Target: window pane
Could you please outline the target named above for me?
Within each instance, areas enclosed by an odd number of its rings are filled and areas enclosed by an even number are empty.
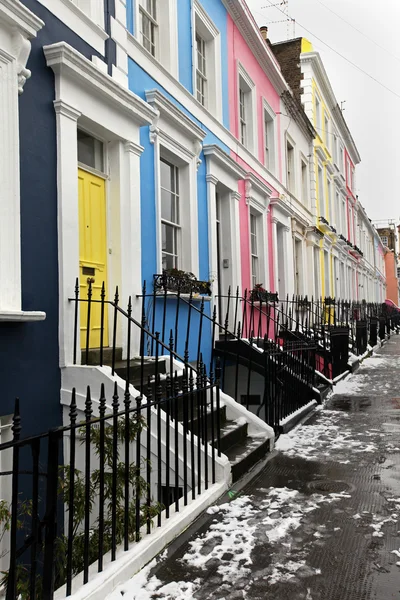
[[[171,270],[169,269],[177,268],[177,259],[176,257],[171,255],[163,254],[162,259],[162,269],[165,270]]]
[[[174,227],[163,223],[162,226],[162,250],[168,253],[176,255],[176,231]]]
[[[77,137],[78,151],[78,161],[83,164],[103,172],[103,143],[90,135],[78,129]]]

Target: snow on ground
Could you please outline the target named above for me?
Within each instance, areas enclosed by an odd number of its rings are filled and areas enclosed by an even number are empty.
[[[188,549],[179,561],[188,575],[189,581],[179,581],[166,584],[150,572],[157,564],[155,559],[133,578],[116,589],[106,600],[148,600],[152,599],[173,600],[182,600],[196,597],[196,592],[200,590],[204,584],[203,577],[207,570],[212,569],[215,576],[219,577],[222,597],[229,598],[229,591],[239,586],[243,591],[243,598],[246,598],[246,587],[251,586],[253,557],[258,545],[262,548],[268,543],[271,563],[263,572],[263,578],[271,584],[288,581],[296,577],[304,577],[321,573],[307,565],[307,557],[308,547],[304,547],[299,553],[292,552],[291,543],[293,532],[299,529],[310,513],[317,510],[324,503],[335,503],[345,498],[350,498],[350,494],[342,493],[303,495],[298,490],[283,488],[259,488],[256,496],[240,496],[228,503],[211,507],[206,511],[215,517],[208,529],[189,542]],[[314,539],[318,540],[327,536],[326,526],[321,526],[321,531],[315,531]],[[284,547],[285,560],[282,560],[282,547]],[[166,559],[159,559],[160,564]]]
[[[357,437],[353,432],[345,427],[346,420],[349,418],[347,414],[340,411],[325,410],[319,413],[318,423],[312,424],[304,424],[286,434],[280,436],[275,445],[276,449],[292,457],[297,457],[309,460],[319,460],[324,457],[334,457],[339,463],[346,464],[351,460],[352,455],[374,452],[377,448],[376,443],[355,438],[360,437],[376,437],[376,433],[370,436],[368,432],[364,432]]]

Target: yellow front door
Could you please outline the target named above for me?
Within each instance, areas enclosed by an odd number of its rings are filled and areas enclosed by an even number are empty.
[[[79,216],[79,225],[80,237],[79,241],[80,255],[80,298],[84,300],[88,298],[89,281],[92,281],[92,300],[100,300],[103,281],[107,286],[107,253],[106,230],[106,212],[105,181],[101,178],[78,168]],[[89,348],[100,348],[101,332],[101,303],[92,301],[91,306],[89,329]],[[80,302],[80,329],[81,349],[86,347],[88,316],[88,302]],[[104,314],[103,346],[108,346],[108,324],[107,305],[104,306]]]

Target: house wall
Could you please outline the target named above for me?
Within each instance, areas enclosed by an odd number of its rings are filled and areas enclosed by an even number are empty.
[[[399,303],[399,297],[398,282],[396,270],[396,266],[395,255],[393,251],[390,251],[385,254],[385,268],[387,288],[386,294],[386,298],[392,300],[398,307]]]
[[[282,183],[282,152],[281,131],[280,100],[279,95],[251,51],[232,18],[229,14],[227,20],[229,56],[228,71],[229,69],[230,128],[235,137],[239,139],[239,107],[238,68],[240,63],[255,85],[255,100],[257,123],[257,141],[256,152],[258,161],[263,165],[265,160],[264,143],[264,118],[263,113],[265,100],[275,115],[275,169],[272,177],[267,178],[267,170],[264,176],[245,161],[239,157],[238,153],[231,151],[231,155],[243,168],[252,173],[264,184],[271,188],[272,196],[279,195],[277,183]],[[250,204],[246,202],[245,185],[242,181],[239,190],[241,194],[240,207],[240,244],[242,260],[242,290],[251,289],[250,232],[249,234]],[[275,272],[275,251],[272,233],[272,221],[273,211],[271,208],[263,217],[265,237],[267,245],[264,249],[267,267],[260,283],[266,288],[272,291],[276,291]]]
[[[23,93],[19,98],[21,230],[21,259],[22,305],[24,311],[40,310],[46,312],[46,320],[35,323],[0,323],[0,359],[2,366],[0,389],[2,404],[1,415],[13,414],[15,396],[20,398],[23,431],[25,435],[37,433],[61,424],[59,351],[58,340],[58,292],[57,191],[56,139],[56,122],[53,104],[54,98],[54,74],[46,65],[42,47],[64,39],[88,58],[99,54],[36,0],[23,0],[23,4],[44,21],[45,25],[33,41],[27,65],[32,75],[25,85]]]

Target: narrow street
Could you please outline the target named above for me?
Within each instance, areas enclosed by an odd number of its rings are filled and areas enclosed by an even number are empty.
[[[117,589],[109,598],[129,600],[163,599],[258,600],[270,599],[283,600],[387,600],[400,597],[400,336],[392,336],[386,345],[346,381],[339,383],[325,407],[317,411],[306,423],[279,439],[276,452],[259,476],[237,494],[231,491],[231,499],[209,509],[208,519],[196,531],[181,538],[133,579]]]

